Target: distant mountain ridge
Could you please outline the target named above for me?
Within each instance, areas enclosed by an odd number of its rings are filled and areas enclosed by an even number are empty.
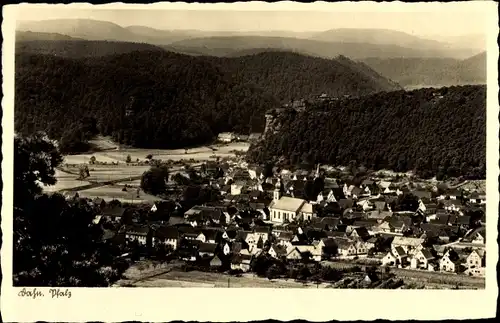
[[[382,75],[399,83],[400,85],[408,87],[421,86],[444,86],[474,84],[487,84],[486,52],[484,52],[464,60],[460,60],[449,58],[392,58],[388,59],[374,58],[369,58],[360,60]]]
[[[435,49],[408,48],[394,44],[377,44],[341,41],[337,42],[293,38],[277,37],[245,36],[233,36],[231,37],[217,37],[193,38],[175,42],[168,45],[171,50],[181,50],[186,48],[193,49],[204,52],[210,55],[210,51],[225,49],[229,49],[226,54],[223,53],[219,54],[223,56],[230,55],[234,55],[235,51],[241,51],[250,50],[258,48],[275,49],[291,51],[312,55],[324,58],[333,58],[339,55],[346,56],[353,59],[361,59],[369,57],[389,58],[400,57],[448,57],[451,55],[469,57],[477,52],[467,50],[467,54],[461,53],[452,53],[447,50]]]
[[[35,32],[29,31],[16,31],[16,35],[15,36],[16,42],[40,40],[82,40],[84,39],[77,38],[62,34],[58,33]]]
[[[52,55],[61,57],[74,58],[98,57],[119,54],[127,53],[135,51],[164,51],[164,49],[150,44],[142,43],[136,43],[112,41],[99,41],[77,40],[74,39],[70,40],[40,40],[20,41],[16,42],[15,53]]]
[[[465,47],[461,47],[450,43],[442,42],[436,40],[426,39],[406,33],[400,31],[384,29],[363,29],[341,28],[326,31],[318,34],[310,39],[331,42],[340,42],[363,43],[383,45],[390,45],[397,44],[402,47],[429,51],[433,53],[440,53],[439,57],[461,57],[463,58],[471,56],[476,53],[476,50]]]
[[[99,40],[141,42],[156,45],[169,45],[169,50],[188,54],[201,55],[211,55],[224,56],[232,54],[236,51],[257,48],[264,48],[294,51],[327,58],[343,55],[351,58],[360,59],[370,57],[390,58],[399,57],[450,57],[460,59],[464,59],[478,53],[478,48],[460,48],[450,43],[436,41],[422,38],[398,31],[378,29],[353,29],[345,28],[330,30],[322,32],[291,32],[287,31],[247,32],[184,30],[163,30],[142,26],[135,26],[123,27],[110,22],[85,19],[57,19],[41,21],[21,21],[18,25],[18,30],[51,33],[58,33],[88,40]]]

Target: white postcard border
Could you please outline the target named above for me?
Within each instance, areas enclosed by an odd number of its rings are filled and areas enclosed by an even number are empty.
[[[499,158],[498,125],[498,96],[497,70],[498,50],[496,39],[498,33],[496,4],[491,2],[429,3],[417,3],[407,4],[398,2],[386,3],[365,2],[325,3],[304,4],[291,2],[271,3],[253,2],[214,5],[206,4],[165,3],[149,5],[150,9],[247,10],[367,11],[382,10],[403,12],[418,10],[476,10],[484,12],[491,29],[488,39],[487,138],[487,204],[488,224],[486,289],[470,291],[459,290],[374,290],[304,289],[263,289],[241,288],[236,289],[192,288],[72,288],[72,298],[53,299],[49,297],[30,299],[16,296],[22,288],[12,288],[12,203],[13,163],[12,159],[13,143],[14,44],[15,6],[3,7],[4,20],[2,26],[4,41],[2,46],[3,90],[2,178],[3,182],[2,221],[3,242],[1,257],[3,274],[1,308],[4,321],[69,321],[73,322],[138,320],[145,321],[195,320],[200,321],[244,321],[268,319],[286,320],[303,319],[314,321],[333,320],[416,319],[430,320],[441,319],[469,319],[495,317],[497,295],[496,264],[498,260],[497,229],[499,196],[498,191],[498,162]],[[101,6],[110,9],[115,7],[137,9],[137,5],[115,4]],[[78,3],[70,6],[84,8],[90,5]],[[48,294],[48,288],[43,288],[44,293]]]

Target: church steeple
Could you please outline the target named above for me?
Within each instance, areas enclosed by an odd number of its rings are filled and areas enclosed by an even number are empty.
[[[319,178],[320,174],[320,164],[318,163],[315,175],[315,178]]]
[[[275,185],[275,188],[273,194],[273,199],[275,200],[279,200],[281,196],[282,188],[282,184],[281,179],[278,179],[278,180]]]

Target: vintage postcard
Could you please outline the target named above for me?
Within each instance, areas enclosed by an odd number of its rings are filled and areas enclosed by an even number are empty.
[[[445,3],[396,3],[350,2],[329,3],[259,2],[224,4],[159,3],[150,5],[32,4],[10,5],[3,8],[2,230],[2,280],[1,310],[4,321],[220,321],[283,320],[466,319],[495,317],[497,295],[498,146],[497,4],[488,0]]]

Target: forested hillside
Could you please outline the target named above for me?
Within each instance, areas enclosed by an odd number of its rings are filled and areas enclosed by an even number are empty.
[[[37,40],[22,40],[16,41],[16,54],[26,53],[31,54],[43,54],[71,58],[95,57],[126,53],[142,50],[154,50],[161,51],[161,48],[150,44],[125,42],[107,41],[66,40],[57,40],[39,39]]]
[[[219,64],[232,75],[242,82],[254,84],[283,103],[288,102],[293,99],[308,98],[324,93],[333,96],[341,96],[345,94],[358,95],[364,95],[382,91],[389,91],[400,89],[399,85],[381,76],[362,63],[357,63],[345,57],[338,57],[334,59],[324,59],[293,53],[272,51],[235,58],[212,58],[213,61]]]
[[[33,32],[31,31],[16,31],[15,38],[16,42],[28,41],[32,41],[37,40],[37,41],[44,40],[52,41],[57,40],[83,40],[81,39],[75,38],[70,36],[58,33]]]
[[[349,94],[355,96],[391,89],[398,86],[386,80],[372,75],[373,71],[362,71],[357,64],[347,59],[323,60],[287,53],[265,53],[258,57],[223,59],[211,57],[196,57],[157,50],[153,51],[137,51],[117,55],[71,59],[46,55],[17,54],[16,59],[16,94],[15,119],[16,131],[23,133],[46,130],[52,139],[61,139],[64,151],[80,151],[86,149],[85,141],[96,133],[111,135],[119,142],[139,147],[169,148],[206,143],[221,131],[233,131],[244,133],[263,130],[265,110],[279,106],[279,101],[305,94],[326,92],[340,95]]]
[[[276,101],[258,89],[233,82],[231,77],[209,62],[194,57],[159,51],[144,51],[105,57],[100,59],[72,60],[40,55],[16,55],[16,84],[15,121],[16,131],[28,133],[38,130],[47,131],[50,136],[63,142],[73,142],[78,139],[85,140],[95,133],[111,135],[120,142],[140,147],[177,147],[202,143],[211,139],[217,132],[232,130],[248,133],[252,124],[263,127],[263,111],[276,105]],[[67,150],[78,150],[78,146],[70,145]]]
[[[409,92],[399,91],[388,93],[380,93],[365,97],[320,104],[302,113],[292,111],[284,112],[277,116],[263,142],[250,148],[248,155],[249,160],[263,163],[282,159],[286,163],[322,163],[338,165],[361,164],[374,169],[392,169],[398,171],[416,170],[419,175],[441,177],[464,175],[473,178],[485,178],[486,148],[486,86],[464,86],[437,89],[422,89]]]

